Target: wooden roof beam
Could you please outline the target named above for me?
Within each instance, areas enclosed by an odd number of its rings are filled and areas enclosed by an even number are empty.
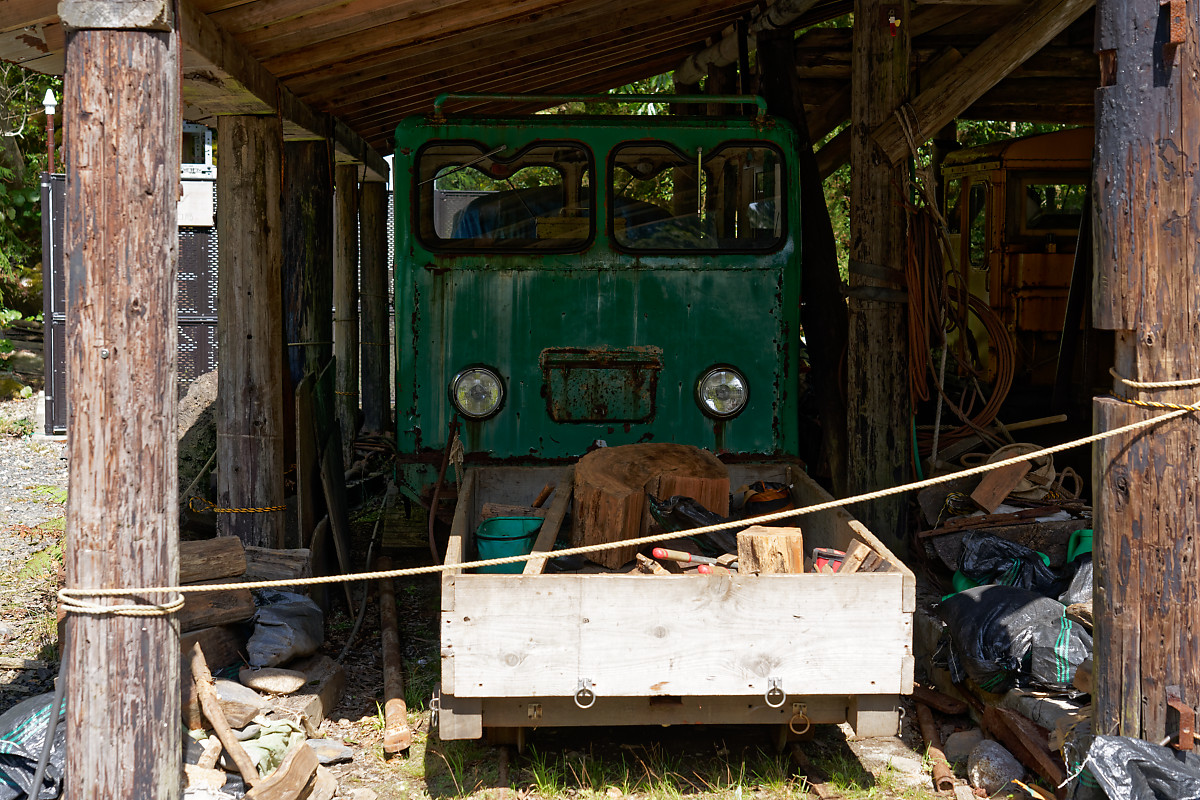
[[[290,91],[227,32],[202,13],[188,0],[178,0],[180,32],[187,51],[184,57],[183,96],[184,102],[208,116],[258,114],[279,114],[283,121],[285,140],[332,139],[342,162],[352,161],[364,164],[369,172],[368,179],[387,180],[388,168],[384,159],[350,128],[311,108]]]
[[[918,146],[977,101],[991,88],[1043,47],[1093,5],[1096,0],[1035,0],[1032,5],[1010,23],[998,30],[965,57],[956,69],[932,83],[911,102],[913,125],[912,134]],[[897,118],[893,115],[873,132],[873,139],[890,162],[895,163],[908,153],[908,142]]]

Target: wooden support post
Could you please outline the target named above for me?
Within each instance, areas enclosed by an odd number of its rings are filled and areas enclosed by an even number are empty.
[[[332,357],[333,237],[332,171],[331,154],[326,141],[294,141],[284,143],[283,220],[283,261],[282,286],[285,353],[284,408],[287,415],[285,433],[285,461],[290,464],[294,459],[297,432],[294,417],[296,387],[306,374],[318,375]],[[299,546],[297,541],[279,546]]]
[[[909,3],[856,0],[854,9],[851,162],[851,229],[847,413],[849,436],[848,492],[856,494],[900,484],[909,479],[910,447],[907,338],[904,304],[855,297],[855,291],[874,286],[902,290],[905,250],[903,205],[908,165],[893,168],[871,140],[868,132],[889,118],[906,97],[909,72]],[[904,553],[902,534],[905,529],[906,501],[902,495],[857,506],[852,512],[898,554]],[[867,276],[881,274],[878,267],[895,271],[896,281]]]
[[[812,378],[822,423],[822,441],[835,494],[843,494],[845,489],[847,441],[845,406],[845,379],[841,368],[848,337],[848,321],[845,301],[839,293],[841,280],[837,260],[836,243],[799,88],[796,70],[795,41],[791,31],[760,33],[758,49],[762,91],[771,113],[792,122],[800,136],[796,175],[801,190],[802,246],[803,266],[801,272],[803,302],[801,313],[812,362]]]
[[[284,505],[283,408],[279,388],[282,384],[282,318],[279,292],[282,224],[280,198],[282,128],[276,116],[222,116],[218,118],[219,153],[217,186],[218,206],[219,302],[218,345],[221,355],[217,398],[218,506],[224,508],[263,508]],[[248,546],[283,547],[284,511],[219,514],[222,532],[236,535]]]
[[[1200,183],[1193,178],[1200,160],[1200,131],[1194,123],[1200,111],[1200,6],[1193,0],[1163,5],[1155,0],[1102,0],[1098,7],[1096,30],[1102,88],[1098,89],[1094,187],[1095,269],[1093,308],[1096,327],[1115,331],[1115,370],[1139,383],[1200,379],[1200,332],[1196,325],[1200,292]],[[1095,588],[1094,729],[1158,742],[1167,735],[1167,686],[1178,685],[1187,706],[1200,705],[1200,582],[1200,538],[1194,531],[1200,515],[1200,480],[1195,455],[1200,445],[1200,428],[1194,415],[1096,444],[1093,453],[1095,517]],[[1166,412],[1099,397],[1092,402],[1099,432]],[[1187,405],[1197,401],[1199,387],[1137,389],[1117,381],[1112,388],[1116,397]],[[1178,5],[1185,7],[1181,46],[1170,45],[1165,22]]]
[[[352,457],[352,446],[357,433],[359,397],[358,226],[358,202],[357,167],[353,165],[338,165],[335,176],[335,200],[336,204],[334,278],[334,322],[333,329],[335,368],[336,415],[342,434],[344,467],[349,467]]]
[[[391,382],[393,373],[390,360],[392,339],[389,329],[389,303],[387,253],[387,193],[385,184],[374,182],[362,183],[360,211],[361,285],[361,369],[363,428],[374,433],[391,432]]]
[[[73,389],[68,424],[69,485],[65,560],[66,586],[76,589],[174,585],[178,569],[176,326],[177,208],[181,138],[178,41],[165,5],[166,23],[149,31],[130,4],[93,3],[84,8],[63,3],[63,22],[68,24],[65,65],[71,76],[63,96],[67,159],[66,219],[68,380]],[[66,676],[67,729],[65,797],[179,798],[181,741],[178,627],[173,615],[142,617],[71,614],[65,619],[69,644],[62,661]],[[152,595],[139,599],[164,603],[170,596]],[[106,19],[88,20],[93,11],[108,12]]]

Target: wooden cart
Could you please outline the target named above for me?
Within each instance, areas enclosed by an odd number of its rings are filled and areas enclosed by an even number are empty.
[[[456,568],[443,573],[441,627],[442,680],[436,701],[438,733],[443,740],[480,738],[486,729],[503,729],[506,737],[540,726],[717,724],[790,724],[798,733],[808,724],[849,722],[859,737],[897,734],[899,695],[911,693],[913,680],[912,623],[915,602],[914,575],[866,528],[842,508],[796,518],[808,550],[818,546],[845,550],[857,539],[885,561],[878,571],[852,574],[728,575],[543,574],[544,559],[529,561],[523,574],[470,574]],[[559,483],[534,552],[550,551],[571,503],[571,467],[488,467],[468,470],[461,488],[445,564],[468,562],[475,553],[472,537],[484,502],[527,503],[547,481]],[[761,480],[787,482],[798,507],[830,500],[829,495],[796,466],[780,463],[729,466],[731,486]]]

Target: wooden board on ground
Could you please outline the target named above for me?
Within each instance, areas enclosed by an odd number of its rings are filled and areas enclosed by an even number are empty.
[[[178,613],[177,617],[181,631],[188,632],[202,628],[244,621],[254,615],[255,607],[253,597],[248,589],[186,592],[184,606]],[[230,582],[223,579],[218,582],[222,584]],[[204,582],[192,585],[204,585]]]
[[[224,578],[240,576],[245,572],[247,562],[243,544],[237,536],[221,536],[216,538],[179,542],[179,581],[181,585]]]
[[[351,532],[342,461],[340,431],[334,429],[326,444],[321,459],[321,480],[325,493],[326,505],[329,511],[330,530],[341,573],[346,574],[353,572],[350,545]],[[348,608],[351,612],[355,608],[348,583],[342,583]]]
[[[575,546],[621,541],[645,535],[651,523],[646,496],[648,491],[663,500],[675,495],[691,496],[707,509],[723,516],[728,513],[729,478],[726,468],[713,454],[699,448],[669,443],[648,443],[598,449],[584,456],[576,465],[574,487],[574,522],[571,544]],[[616,568],[633,558],[636,547],[622,547],[590,554],[589,559],[608,567]]]
[[[311,737],[321,723],[340,700],[345,687],[345,670],[326,655],[314,655],[286,665],[288,669],[292,669],[305,673],[309,683],[300,691],[288,696],[274,698],[270,701],[272,706],[283,713],[297,717]]]

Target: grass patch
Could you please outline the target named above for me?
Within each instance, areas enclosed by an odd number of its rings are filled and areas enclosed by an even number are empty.
[[[0,417],[0,436],[4,436],[12,438],[22,438],[32,435],[35,429],[35,424],[34,420],[28,417],[22,417],[14,419],[6,417]]]

